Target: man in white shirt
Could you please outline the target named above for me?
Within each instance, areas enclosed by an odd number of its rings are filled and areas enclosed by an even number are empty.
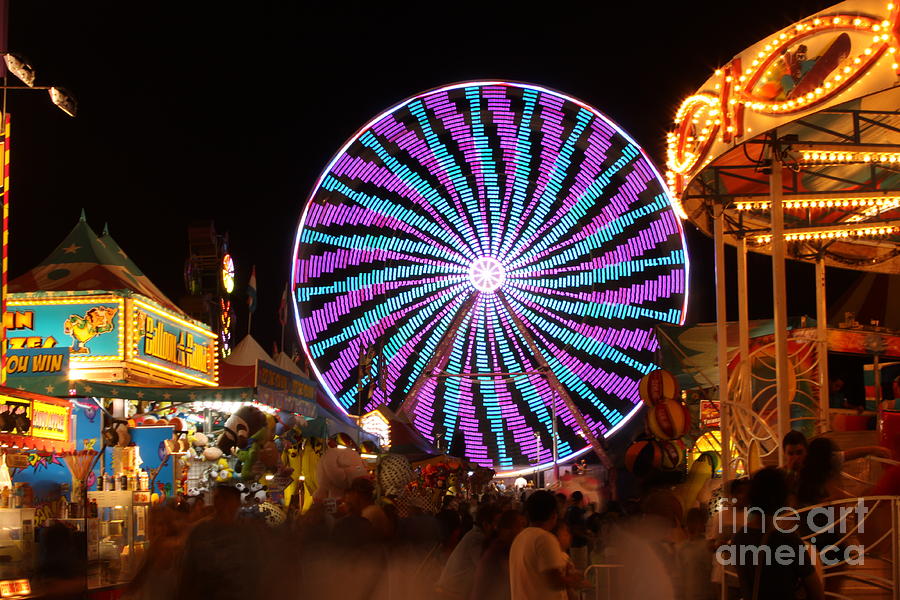
[[[493,504],[483,504],[477,509],[475,525],[460,540],[448,558],[437,585],[440,598],[448,600],[467,600],[474,582],[476,570],[487,540],[494,530],[500,513],[499,509]]]
[[[510,550],[510,578],[511,600],[567,600],[566,588],[570,585],[578,585],[582,578],[566,574],[567,558],[561,549],[557,538],[551,533],[557,522],[558,516],[556,499],[550,491],[537,490],[526,500],[525,507],[530,526],[523,530],[515,539]]]

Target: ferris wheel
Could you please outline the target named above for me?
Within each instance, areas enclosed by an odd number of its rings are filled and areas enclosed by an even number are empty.
[[[681,323],[686,305],[687,261],[682,231],[658,172],[637,144],[605,116],[580,101],[534,85],[505,82],[469,82],[428,91],[399,104],[369,122],[344,145],[321,174],[302,213],[294,247],[291,277],[297,330],[314,371],[337,408],[360,415],[384,405],[405,415],[422,435],[453,453],[503,472],[568,460],[592,448],[602,456],[600,438],[611,435],[631,417],[639,404],[638,381],[654,368],[655,323]]]

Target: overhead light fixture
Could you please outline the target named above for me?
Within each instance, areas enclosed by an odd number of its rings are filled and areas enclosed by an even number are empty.
[[[56,87],[50,87],[49,92],[52,102],[65,113],[72,117],[75,117],[77,112],[77,102],[74,97],[69,94],[64,88]]]
[[[11,53],[4,53],[4,61],[8,70],[26,85],[29,87],[33,87],[36,75],[35,70],[26,58],[19,55]]]

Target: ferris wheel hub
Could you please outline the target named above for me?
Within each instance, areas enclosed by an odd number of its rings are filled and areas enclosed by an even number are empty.
[[[488,256],[484,256],[477,259],[471,264],[468,275],[471,283],[479,292],[492,293],[502,287],[506,280],[506,271],[502,264],[495,258]]]

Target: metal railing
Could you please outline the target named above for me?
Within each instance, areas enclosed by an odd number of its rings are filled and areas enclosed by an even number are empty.
[[[797,511],[799,521],[792,517],[790,523],[800,523],[802,528],[798,530],[811,553],[815,553],[816,570],[823,579],[826,597],[841,600],[853,600],[865,598],[880,598],[900,600],[900,537],[897,530],[900,525],[900,496],[870,496],[844,499],[812,506]],[[728,597],[725,581],[735,581],[737,570],[728,566],[725,572],[733,577],[723,577],[722,598]],[[818,535],[819,547],[813,545]],[[827,546],[822,544],[823,537],[828,540]],[[788,531],[793,527],[789,525],[784,528]]]
[[[582,596],[582,600],[609,600],[620,597],[619,590],[620,581],[619,574],[622,564],[592,564],[587,567],[584,572],[584,577],[592,585]]]

